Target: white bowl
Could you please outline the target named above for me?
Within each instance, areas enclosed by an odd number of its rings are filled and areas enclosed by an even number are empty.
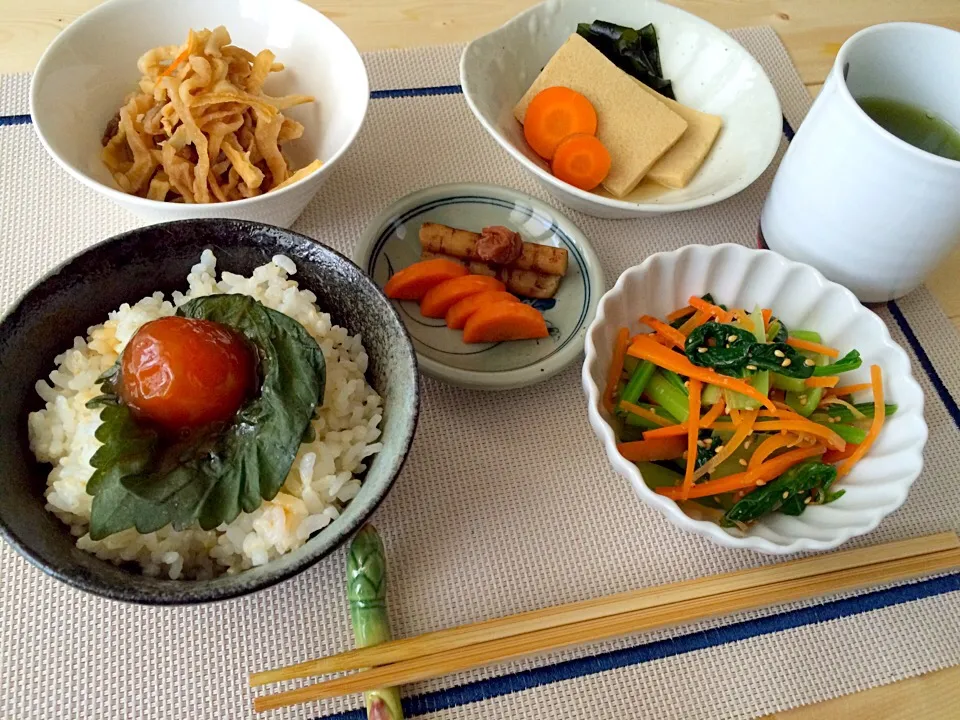
[[[254,220],[286,227],[293,223],[326,180],[335,165],[354,140],[363,123],[369,99],[369,81],[360,55],[346,35],[329,19],[298,0],[273,0],[269,3],[228,0],[168,0],[159,3],[146,0],[111,0],[88,12],[67,27],[45,51],[33,76],[30,99],[32,119],[40,140],[51,156],[74,178],[147,221],[154,222],[213,217]],[[270,77],[264,87],[268,94],[304,93],[317,97],[316,102],[284,111],[306,127],[302,137],[286,146],[295,167],[302,167],[317,157],[325,163],[321,169],[287,188],[253,198],[207,205],[170,203],[144,199],[121,191],[100,159],[101,139],[106,125],[141,79],[136,60],[155,46],[183,44],[189,30],[226,25],[234,44],[256,53],[265,48],[272,50],[287,69]]]
[[[779,146],[783,119],[776,93],[758,62],[726,33],[693,15],[655,0],[549,0],[518,15],[498,29],[471,42],[461,56],[460,78],[467,103],[485,129],[551,193],[566,205],[593,216],[612,218],[642,217],[702,207],[731,197],[755,181],[771,162]],[[554,178],[547,164],[526,145],[520,125],[513,116],[513,108],[551,57],[580,23],[598,19],[637,28],[652,22],[657,30],[664,75],[672,81],[677,100],[690,107],[723,117],[724,127],[705,162],[687,188],[671,190],[647,183],[622,200],[575,188]]]
[[[872,312],[861,305],[850,291],[829,281],[812,268],[770,252],[727,244],[710,247],[692,245],[677,251],[652,255],[638,266],[628,269],[602,298],[595,321],[588,330],[582,378],[587,398],[589,420],[616,471],[630,481],[639,498],[659,511],[676,526],[705,536],[722,546],[776,554],[832,549],[853,537],[869,532],[904,502],[923,465],[922,452],[927,437],[922,391],[912,376],[908,355],[893,342],[884,323]],[[839,348],[842,353],[858,348],[865,362],[860,370],[843,375],[845,384],[869,381],[869,365],[878,364],[882,369],[887,402],[899,405],[897,412],[888,419],[878,439],[865,458],[837,485],[847,493],[832,504],[811,506],[800,516],[768,515],[744,532],[687,516],[677,503],[648,489],[637,467],[620,456],[601,398],[617,328],[625,326],[639,332],[638,316],[645,313],[660,317],[686,304],[688,297],[708,292],[720,303],[741,307],[771,307],[789,328],[817,330],[826,344]]]
[[[502,225],[521,233],[524,240],[567,249],[570,258],[568,270],[553,299],[522,299],[543,313],[550,335],[540,340],[468,345],[462,342],[462,331],[448,329],[442,319],[423,318],[416,302],[392,300],[412,339],[420,368],[425,374],[453,385],[478,390],[504,390],[517,388],[548,380],[580,356],[583,349],[585,336],[606,286],[599,260],[587,239],[574,224],[555,209],[527,195],[508,188],[481,184],[450,184],[426,188],[399,199],[376,216],[365,229],[354,252],[354,261],[382,288],[394,272],[421,259],[419,231],[423,222],[434,222],[478,232],[486,226]]]

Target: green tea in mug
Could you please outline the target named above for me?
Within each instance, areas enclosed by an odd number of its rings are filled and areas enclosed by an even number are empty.
[[[910,104],[878,97],[857,98],[857,103],[872,120],[892,134],[913,146],[930,153],[946,158],[960,161],[960,132],[949,123],[936,115],[921,108]]]

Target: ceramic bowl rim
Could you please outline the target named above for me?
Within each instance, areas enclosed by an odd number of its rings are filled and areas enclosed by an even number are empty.
[[[0,514],[0,536],[24,559],[47,575],[74,588],[109,600],[148,606],[197,605],[228,600],[259,592],[299,575],[336,550],[373,515],[393,487],[408,458],[419,422],[421,407],[420,378],[415,366],[416,355],[410,336],[396,310],[380,289],[352,260],[336,250],[304,234],[259,222],[238,219],[192,218],[183,220],[175,220],[139,227],[116,234],[89,246],[67,258],[45,273],[18,296],[14,303],[0,316],[0,329],[4,326],[30,296],[41,291],[49,281],[63,273],[68,273],[70,267],[78,258],[96,250],[103,250],[114,244],[145,232],[163,228],[222,223],[258,230],[278,231],[293,236],[300,242],[309,242],[329,253],[337,263],[355,267],[363,282],[368,282],[383,299],[400,328],[414,366],[411,374],[414,401],[407,434],[397,455],[399,459],[395,470],[366,508],[336,535],[331,535],[329,540],[283,570],[262,577],[252,584],[243,585],[238,582],[235,586],[190,588],[190,594],[154,596],[138,588],[123,589],[98,578],[92,580],[52,567],[10,528]],[[168,580],[172,588],[190,583],[200,584],[208,581],[192,581]],[[305,262],[300,258],[290,258],[296,262]],[[110,566],[108,561],[96,559]],[[64,532],[70,532],[65,524]]]
[[[518,14],[499,27],[471,41],[461,53],[459,68],[460,81],[465,99],[473,115],[496,142],[540,181],[563,193],[567,193],[586,205],[594,205],[610,210],[654,215],[695,209],[711,205],[730,198],[752,185],[767,169],[779,150],[782,132],[782,105],[769,77],[758,61],[734,38],[716,26],[691,13],[671,5],[663,5],[666,12],[675,14],[685,22],[709,29],[726,37],[738,49],[766,83],[777,109],[776,122],[771,121],[767,149],[757,157],[762,160],[756,173],[748,173],[721,189],[687,201],[672,203],[640,203],[606,197],[579,189],[561,181],[534,163],[487,121],[474,102],[470,82],[466,73],[468,54],[482,43],[493,41],[495,37],[507,28],[543,11],[546,6],[555,4],[557,0],[545,0]]]
[[[515,389],[547,380],[561,371],[577,358],[583,350],[587,331],[595,316],[606,283],[598,256],[584,233],[561,211],[525,193],[508,187],[483,183],[450,183],[430,186],[405,195],[395,200],[367,223],[354,250],[354,261],[366,272],[377,239],[392,219],[402,214],[404,210],[428,200],[470,194],[526,203],[534,210],[552,217],[557,225],[577,246],[583,255],[586,269],[584,280],[593,291],[583,324],[571,334],[580,335],[557,353],[523,368],[490,372],[458,369],[417,353],[417,361],[424,373],[448,383],[469,389],[488,390],[502,390]]]
[[[877,315],[861,305],[850,290],[827,279],[816,269],[806,264],[790,260],[770,250],[756,249],[733,243],[723,243],[714,246],[689,245],[673,250],[651,254],[639,264],[625,269],[614,285],[603,297],[595,319],[588,331],[581,382],[586,396],[588,418],[594,433],[601,442],[608,460],[614,470],[629,481],[635,493],[643,503],[657,510],[672,524],[679,528],[706,537],[722,547],[751,550],[766,554],[783,555],[801,552],[831,550],[855,537],[871,532],[887,517],[902,506],[924,466],[922,452],[929,434],[924,414],[925,396],[912,372],[909,355],[892,337],[887,326]],[[693,519],[682,511],[676,502],[657,494],[647,487],[637,467],[623,458],[618,451],[612,428],[600,413],[601,390],[593,379],[590,368],[597,360],[595,336],[607,321],[606,308],[624,289],[632,279],[648,271],[653,264],[666,256],[677,257],[687,253],[702,253],[710,256],[711,263],[720,253],[731,249],[735,252],[767,255],[786,267],[807,273],[824,288],[838,292],[860,314],[869,315],[884,346],[906,371],[902,378],[906,389],[916,401],[914,414],[921,430],[921,441],[915,453],[917,460],[914,468],[904,474],[899,487],[899,497],[885,507],[871,508],[872,519],[855,527],[844,526],[828,541],[799,536],[787,544],[778,544],[766,538],[754,536],[736,537],[727,533],[714,522]]]
[[[106,16],[119,6],[143,4],[145,0],[110,0],[88,10],[67,25],[47,46],[36,65],[31,76],[29,92],[29,112],[35,133],[49,156],[72,177],[115,202],[129,203],[139,210],[164,209],[176,214],[182,214],[184,219],[194,219],[189,210],[195,206],[150,199],[127,193],[101,182],[76,168],[53,149],[43,130],[43,121],[38,119],[36,108],[40,82],[51,69],[47,67],[52,61],[53,54],[62,46],[70,42],[72,35],[80,26],[98,21],[101,15]],[[362,110],[359,115],[360,119],[339,149],[314,172],[276,191],[252,197],[216,203],[216,207],[243,208],[253,208],[289,194],[292,189],[314,182],[325,176],[353,144],[365,123],[370,103],[369,76],[361,55],[352,41],[341,28],[317,9],[296,0],[275,0],[273,1],[307,9],[319,16],[321,24],[328,26],[333,33],[341,36],[353,49],[362,71],[364,86]]]

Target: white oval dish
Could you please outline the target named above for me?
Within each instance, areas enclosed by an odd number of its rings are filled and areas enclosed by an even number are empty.
[[[907,353],[893,342],[883,321],[859,303],[850,291],[825,279],[817,270],[770,252],[726,244],[711,247],[692,245],[673,252],[657,253],[625,272],[601,299],[596,318],[588,331],[582,377],[590,422],[615,470],[629,481],[642,501],[660,511],[674,525],[707,537],[722,546],[775,554],[833,549],[851,538],[871,531],[888,515],[901,506],[923,465],[922,452],[927,437],[922,390],[913,378]],[[809,507],[801,516],[768,515],[744,532],[689,516],[675,502],[648,489],[637,467],[620,456],[601,399],[615,334],[621,326],[639,332],[638,316],[645,313],[660,317],[687,304],[688,297],[710,292],[718,302],[740,307],[771,307],[789,328],[817,330],[826,344],[839,348],[842,353],[858,348],[864,360],[863,368],[844,375],[844,384],[869,381],[869,366],[876,363],[882,368],[887,401],[899,406],[866,457],[837,485],[847,493],[829,505]]]
[[[416,302],[393,301],[413,340],[421,370],[432,377],[469,389],[502,390],[525,386],[548,379],[572,362],[582,351],[586,332],[605,287],[601,266],[589,242],[578,228],[553,208],[522,193],[507,188],[480,184],[454,184],[431,187],[405,196],[380,213],[366,226],[354,253],[354,261],[382,288],[394,272],[420,260],[419,228],[423,222],[434,222],[478,232],[485,226],[502,225],[520,233],[525,241],[567,248],[570,266],[554,298],[546,300],[524,300],[542,311],[551,335],[544,339],[491,344],[468,345],[462,342],[461,331],[447,329],[442,319],[423,318]]]
[[[348,37],[327,17],[297,0],[274,0],[270,3],[240,2],[233,0],[169,0],[160,4],[143,0],[112,0],[86,13],[64,29],[45,51],[33,75],[30,97],[31,114],[38,137],[50,156],[78,181],[150,223],[196,218],[219,218],[252,220],[288,227],[319,190],[362,127],[369,99],[369,84],[363,61]],[[183,44],[190,29],[212,28],[225,25],[234,44],[255,53],[269,48],[286,67],[266,81],[265,92],[277,96],[293,93],[314,95],[316,101],[284,112],[304,124],[304,136],[284,147],[297,169],[318,158],[325,164],[306,178],[279,190],[256,197],[224,203],[189,204],[154,201],[121,192],[101,159],[101,139],[106,125],[141,78],[136,63],[141,54],[157,46]]]
[[[466,101],[475,116],[496,141],[561,202],[588,215],[611,218],[643,217],[702,207],[724,200],[746,188],[761,175],[774,157],[781,141],[782,115],[776,92],[758,62],[728,34],[692,14],[654,0],[549,0],[519,14],[503,26],[471,42],[462,53],[459,73]],[[636,28],[653,22],[658,34],[664,76],[672,81],[678,101],[690,107],[723,117],[724,127],[704,164],[686,188],[675,190],[659,189],[652,194],[650,184],[643,184],[625,200],[580,190],[554,178],[547,164],[526,145],[521,126],[513,116],[513,108],[553,54],[576,29],[577,23],[604,20]]]

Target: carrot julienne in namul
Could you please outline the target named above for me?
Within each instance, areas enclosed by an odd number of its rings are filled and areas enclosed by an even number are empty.
[[[723,526],[745,528],[768,513],[801,514],[808,505],[830,503],[845,493],[831,487],[868,453],[896,406],[885,404],[882,374],[878,365],[870,367],[870,383],[849,383],[843,374],[861,368],[862,361],[856,349],[843,356],[811,330],[791,330],[769,309],[726,308],[708,296],[690,298],[688,305],[667,315],[663,320],[647,315],[638,316],[642,334],[632,334],[629,328],[618,329],[603,402],[612,417],[621,455],[638,466],[648,486],[670,499],[698,503]],[[854,394],[872,392],[872,402],[855,402]]]

